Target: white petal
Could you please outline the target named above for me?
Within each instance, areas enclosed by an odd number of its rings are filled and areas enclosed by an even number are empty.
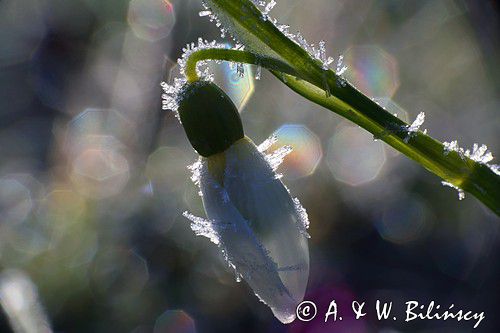
[[[225,164],[223,181],[220,185],[209,172],[205,159],[201,168],[200,186],[203,193],[203,201],[208,218],[213,221],[217,221],[219,238],[228,258],[258,296],[270,307],[277,318],[284,323],[292,322],[295,317],[295,306],[303,300],[309,273],[309,255],[306,234],[304,230],[303,211],[299,210],[300,204],[293,200],[288,191],[278,178],[264,156],[250,140],[246,138],[237,142],[225,152]]]
[[[228,262],[236,271],[250,286],[258,297],[271,308],[276,317],[285,324],[295,320],[295,307],[297,303],[281,280],[277,264],[273,261],[255,233],[251,229],[249,223],[243,218],[230,199],[226,190],[218,184],[208,171],[205,163],[201,169],[200,187],[203,193],[203,201],[207,215],[213,223],[213,229],[218,235],[219,244]]]

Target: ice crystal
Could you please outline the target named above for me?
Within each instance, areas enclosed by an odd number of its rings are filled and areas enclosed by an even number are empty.
[[[292,147],[288,145],[283,146],[277,149],[270,153],[264,153],[269,150],[272,145],[276,143],[278,139],[276,135],[274,134],[268,138],[257,147],[259,152],[263,154],[266,160],[274,172],[281,165],[285,157],[293,151]],[[277,175],[277,178],[281,178],[281,175]]]
[[[491,152],[488,151],[488,147],[487,146],[483,144],[480,147],[476,142],[473,146],[472,152],[469,157],[470,158],[475,161],[482,164],[486,164],[493,160],[493,156]]]
[[[191,43],[182,49],[183,53],[177,62],[181,72],[181,77],[175,77],[170,84],[162,81],[161,86],[163,90],[162,99],[162,110],[171,110],[175,112],[177,117],[178,102],[177,100],[179,91],[187,82],[185,72],[188,58],[195,52],[205,49],[214,49],[212,48],[224,49],[231,48],[226,44],[217,43],[215,40],[210,42],[199,37],[197,43]],[[207,81],[213,81],[213,75],[209,70],[207,65],[209,61],[199,61],[196,69],[198,76]],[[240,45],[239,49],[241,49]]]
[[[202,17],[209,16],[213,13],[211,11],[207,10],[203,10],[199,12],[199,16]]]
[[[425,114],[424,112],[420,112],[412,123],[411,125],[407,126],[406,131],[407,129],[407,135],[405,139],[404,140],[405,143],[408,143],[411,138],[416,134],[425,120]]]
[[[488,165],[491,170],[496,174],[500,176],[500,165],[498,164],[491,164],[489,165]]]
[[[195,185],[199,187],[200,185],[201,174],[202,166],[202,162],[200,157],[197,161],[192,164],[187,166],[188,170],[192,171],[191,172],[191,176],[190,179]],[[198,193],[201,198],[202,194],[201,189]]]
[[[459,200],[463,200],[465,198],[465,194],[463,190],[456,186],[448,182],[444,181],[441,181],[442,185],[445,186],[450,187],[458,191],[458,196]]]
[[[255,80],[260,80],[261,78],[262,67],[259,64],[256,69],[256,72],[254,76]]]
[[[263,153],[269,149],[273,144],[277,142],[278,139],[276,134],[273,134],[259,145],[258,147],[258,151],[262,153]]]
[[[280,165],[281,165],[285,157],[292,152],[293,148],[288,145],[286,145],[282,147],[277,149],[271,153],[265,155],[266,160],[269,164],[274,172],[275,171],[276,171],[279,166]]]
[[[449,153],[454,152],[458,154],[462,159],[468,158],[478,163],[486,166],[497,175],[500,175],[499,165],[495,164],[489,164],[494,158],[492,153],[488,149],[488,147],[484,144],[480,145],[476,143],[473,144],[472,151],[471,150],[460,147],[457,140],[452,141],[443,143],[444,149],[444,155],[448,155]]]
[[[309,221],[308,215],[305,208],[302,206],[298,198],[294,198],[293,200],[296,212],[299,218],[298,225],[299,230],[305,237],[310,238],[310,236],[307,231],[309,227],[310,222]]]
[[[334,58],[326,56],[326,44],[324,41],[320,41],[317,46],[308,42],[300,32],[293,33],[289,32],[290,25],[280,23],[269,15],[271,10],[273,9],[276,4],[276,0],[265,1],[263,0],[252,0],[252,2],[261,12],[263,20],[271,22],[275,26],[288,38],[300,46],[313,58],[320,61],[324,70],[328,70],[334,61]],[[220,29],[222,34],[225,35],[227,31],[225,29],[221,21],[206,2],[202,1],[203,9],[203,16],[208,16],[211,22],[215,22],[216,26]],[[235,34],[235,32],[229,31],[232,37],[235,41],[239,40]]]
[[[444,155],[448,155],[449,153],[453,151],[458,152],[459,150],[459,148],[457,140],[456,140],[449,142],[445,142],[443,143],[444,147]]]
[[[217,245],[221,242],[220,241],[218,233],[214,230],[213,226],[213,222],[204,218],[196,216],[186,211],[182,215],[191,221],[191,228],[196,236],[202,236],[208,238],[212,242]]]
[[[239,78],[243,78],[245,75],[244,65],[242,63],[238,63],[237,65],[236,63],[236,71],[237,75]]]
[[[337,62],[336,69],[336,75],[341,76],[348,68],[347,66],[343,65],[343,55],[340,55]]]
[[[266,4],[263,11],[262,12],[264,16],[265,17],[267,18],[269,14],[276,4],[276,1],[274,0],[272,0]]]

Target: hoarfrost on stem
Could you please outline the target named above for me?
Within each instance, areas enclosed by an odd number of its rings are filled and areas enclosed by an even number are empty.
[[[404,140],[405,143],[408,143],[411,138],[417,133],[424,122],[425,120],[425,114],[424,112],[420,112],[412,123],[411,125],[407,126],[406,131],[407,129],[407,135]]]
[[[443,143],[444,149],[444,155],[447,155],[453,152],[457,153],[462,159],[469,158],[474,161],[478,163],[486,166],[497,175],[500,175],[499,168],[499,164],[489,164],[494,158],[493,154],[489,151],[487,145],[483,144],[480,145],[476,143],[473,144],[472,151],[471,150],[460,147],[457,140],[452,141]]]
[[[456,186],[448,182],[444,181],[441,181],[442,185],[445,186],[450,187],[456,190],[457,190],[459,200],[463,200],[465,198],[465,194],[463,190]]]

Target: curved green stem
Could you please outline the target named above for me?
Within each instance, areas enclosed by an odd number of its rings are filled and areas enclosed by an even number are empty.
[[[189,80],[196,79],[196,62],[209,59],[217,59],[245,63],[258,64],[268,69],[283,82],[302,96],[350,120],[373,134],[375,138],[382,140],[446,181],[474,195],[500,217],[500,177],[486,165],[474,161],[455,152],[446,153],[443,144],[420,131],[408,132],[409,125],[388,112],[332,71],[324,69],[321,62],[312,58],[308,52],[287,37],[271,22],[265,19],[260,11],[248,0],[205,0],[211,9],[225,25],[251,52],[235,50],[213,49],[201,50],[192,54],[188,60],[187,73]]]
[[[185,70],[186,77],[189,82],[193,82],[199,80],[197,72],[197,63],[201,61],[210,60],[233,61],[261,66],[270,70],[274,70],[296,76],[298,75],[294,69],[288,65],[278,60],[263,56],[259,56],[253,53],[245,51],[230,49],[225,49],[214,48],[210,49],[202,49],[192,53],[187,60]]]

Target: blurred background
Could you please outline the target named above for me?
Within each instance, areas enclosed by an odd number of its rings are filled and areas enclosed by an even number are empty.
[[[161,111],[161,81],[171,81],[179,70],[175,63],[185,45],[200,37],[221,40],[217,27],[199,16],[200,0],[0,0],[0,272],[0,332],[165,332],[169,333],[248,332],[471,332],[471,322],[378,322],[372,314],[357,322],[347,315],[342,322],[324,324],[323,320],[281,325],[243,282],[238,284],[214,245],[204,238],[195,237],[182,213],[186,210],[203,217],[201,201],[185,167],[197,159],[173,113]],[[460,202],[455,190],[441,186],[439,179],[356,126],[296,95],[266,72],[255,81],[250,65],[242,79],[227,64],[212,66],[217,80],[239,107],[247,135],[259,143],[275,132],[280,143],[295,147],[282,166],[283,181],[307,208],[311,222],[310,232],[311,272],[306,298],[315,301],[324,312],[332,298],[345,307],[355,298],[373,304],[375,299],[393,301],[397,309],[410,299],[487,312],[477,332],[498,332],[500,325],[500,248],[499,219],[470,195]],[[389,110],[410,123],[423,110],[427,117],[423,128],[440,141],[458,140],[461,146],[470,148],[474,142],[487,144],[494,154],[500,155],[500,66],[499,9],[497,1],[453,0],[280,0],[271,14],[314,43],[325,39],[330,56],[343,55],[348,68],[345,77]]]

